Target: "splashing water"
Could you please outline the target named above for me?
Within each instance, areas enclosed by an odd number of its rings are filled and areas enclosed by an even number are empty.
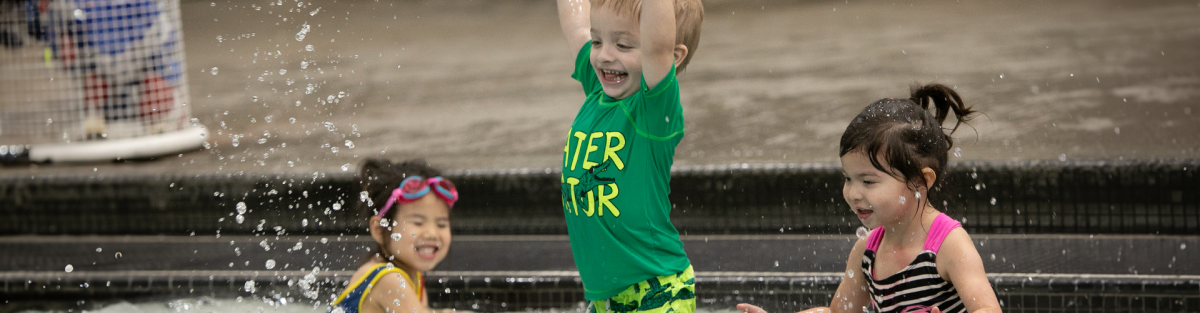
[[[369,193],[366,191],[361,191],[359,194],[360,198],[360,202],[366,202],[369,197]]]
[[[256,291],[256,287],[254,281],[246,281],[244,285],[244,290],[247,292],[251,293],[255,293]]]
[[[244,203],[246,202],[238,202],[236,205],[236,210],[238,214],[245,214],[247,211],[247,205]]]
[[[302,41],[306,36],[310,29],[310,24],[309,26],[306,22],[304,25],[303,23],[301,30],[297,33],[295,37],[297,41]]]
[[[268,259],[265,263],[265,268],[268,269],[272,269],[275,267],[276,263],[276,261],[272,259]]]

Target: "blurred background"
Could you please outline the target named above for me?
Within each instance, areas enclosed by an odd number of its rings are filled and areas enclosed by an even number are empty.
[[[255,310],[259,308],[320,310],[363,253],[343,253],[365,244],[362,213],[325,209],[352,200],[356,167],[364,158],[425,159],[458,181],[465,200],[455,218],[456,250],[433,277],[446,291],[435,307],[488,311],[575,310],[580,300],[557,200],[557,174],[565,132],[583,100],[580,86],[569,77],[576,47],[567,47],[560,33],[554,1],[355,1],[31,0],[2,2],[4,81],[0,145],[25,147],[33,142],[65,145],[144,137],[159,140],[135,146],[170,146],[167,152],[112,157],[90,162],[29,162],[10,152],[11,164],[0,168],[4,273],[4,310]],[[848,121],[874,99],[908,96],[909,85],[937,82],[955,87],[967,103],[984,114],[956,132],[954,191],[946,209],[972,232],[1006,310],[1200,311],[1200,269],[1192,262],[1200,245],[1200,184],[1195,173],[1200,154],[1200,1],[980,1],[974,0],[822,1],[709,0],[696,57],[680,79],[686,134],[676,153],[672,219],[684,235],[701,283],[701,308],[728,311],[737,301],[755,301],[780,310],[827,304],[857,224],[841,207],[836,144]],[[74,12],[99,5],[124,5],[162,13],[124,13],[147,34],[127,35],[171,53],[123,51],[121,39],[89,40],[78,30],[65,37],[33,33],[34,24],[92,25]],[[75,92],[82,111],[46,121],[26,117],[53,96],[28,97],[57,76],[10,60],[35,60],[36,65],[82,75],[54,86]],[[321,249],[333,266],[291,252],[331,241],[346,245]],[[318,298],[306,297],[294,283],[309,274],[324,284]],[[728,258],[729,251],[782,251],[759,262]],[[296,257],[285,273],[247,272]],[[124,64],[122,57],[140,62],[136,74],[93,64]],[[8,130],[24,124],[54,130],[35,136]],[[124,281],[120,291],[95,287]],[[84,65],[88,53],[107,58]],[[539,264],[520,256],[543,255]],[[239,202],[251,210],[234,213]]]

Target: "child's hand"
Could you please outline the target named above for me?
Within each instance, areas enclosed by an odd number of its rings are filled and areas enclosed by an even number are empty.
[[[767,313],[766,311],[761,308],[754,305],[749,304],[745,303],[741,303],[736,306],[739,311],[746,313]]]
[[[933,307],[931,313],[941,313],[940,309],[937,307]]]

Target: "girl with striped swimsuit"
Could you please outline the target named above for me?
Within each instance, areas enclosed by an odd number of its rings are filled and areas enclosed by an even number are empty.
[[[976,112],[963,105],[960,96],[952,89],[939,83],[914,88],[909,99],[881,99],[869,105],[850,123],[840,141],[840,154],[844,178],[843,196],[852,211],[865,226],[873,229],[866,238],[857,241],[848,259],[846,271],[829,307],[815,308],[804,312],[1000,312],[998,301],[986,277],[982,261],[969,236],[956,221],[936,209],[929,200],[930,192],[939,190],[946,174],[948,152],[952,147],[951,135],[959,125],[969,120]],[[742,303],[737,308],[748,313],[766,313],[760,307]],[[949,113],[954,113],[956,120],[954,127],[941,127]]]

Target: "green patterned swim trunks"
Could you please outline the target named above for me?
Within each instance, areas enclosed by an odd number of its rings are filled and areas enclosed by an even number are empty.
[[[635,312],[658,313],[693,313],[696,307],[695,292],[695,282],[693,268],[690,266],[682,272],[670,275],[656,277],[636,284],[610,299],[591,302],[589,313],[616,313]]]

